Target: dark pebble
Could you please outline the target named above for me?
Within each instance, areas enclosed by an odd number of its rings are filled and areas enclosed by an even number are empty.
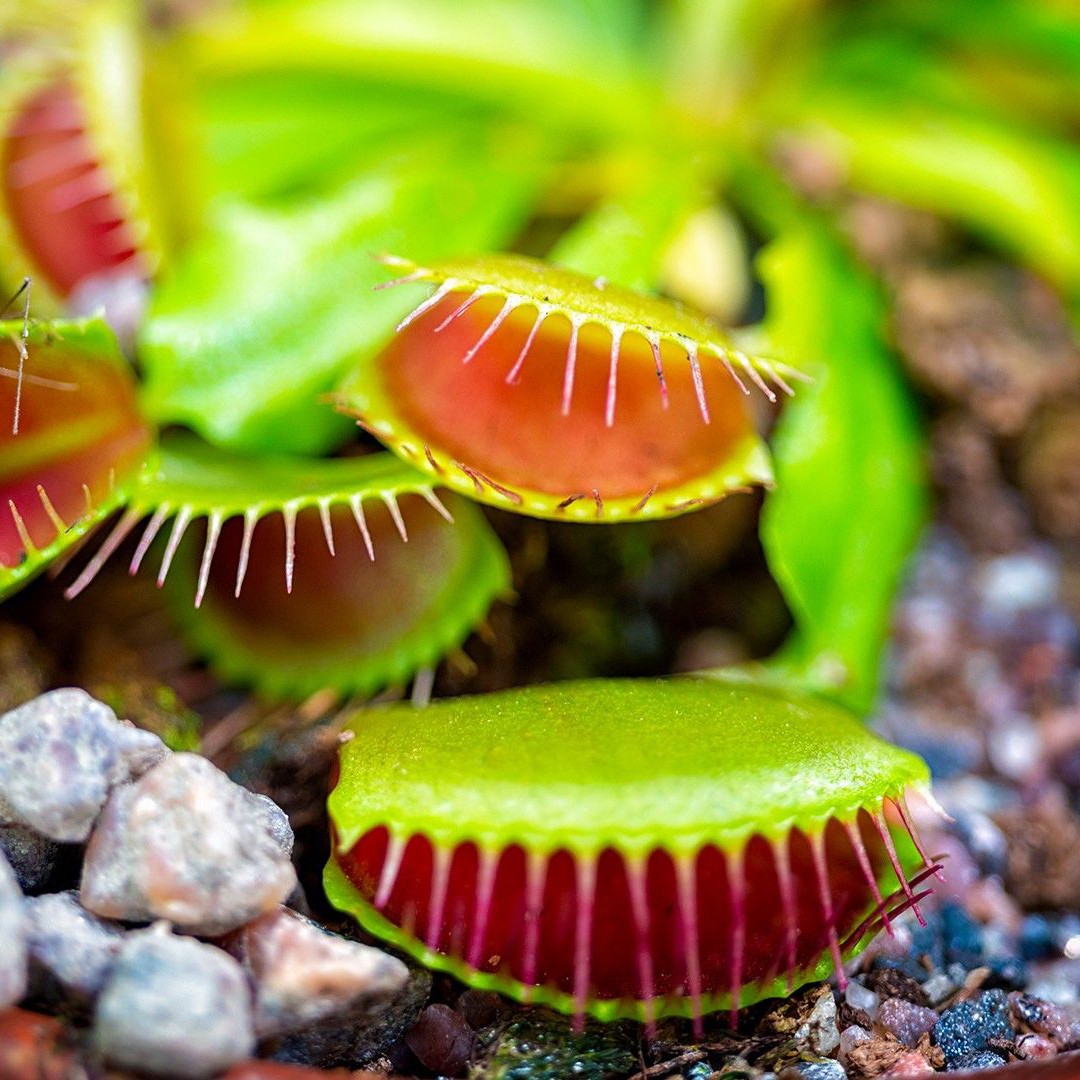
[[[24,893],[34,893],[46,886],[53,874],[61,850],[61,845],[24,825],[0,823],[0,852],[6,856]]]
[[[935,969],[942,966],[943,960],[938,958],[944,955],[939,941],[934,941],[934,953],[925,948],[916,948],[913,943],[913,955],[900,958],[880,954],[874,957],[872,962],[873,968],[871,975],[886,971],[894,971],[917,983],[925,981],[929,973],[927,968],[914,957],[927,955]],[[867,985],[871,984],[868,976]]]
[[[1009,956],[994,956],[984,962],[990,973],[986,985],[991,988],[1000,988],[1008,990],[1014,990],[1027,984],[1028,978],[1027,966],[1019,957]]]
[[[943,1013],[934,1028],[933,1040],[943,1050],[948,1068],[959,1068],[959,1062],[975,1052],[986,1050],[990,1040],[996,1038],[1010,1040],[1014,1038],[1014,1031],[1010,1022],[1008,998],[1003,990],[991,990],[960,1003]]]
[[[478,1030],[496,1021],[502,1011],[504,1000],[495,992],[469,989],[460,994],[455,1004],[455,1009],[473,1030]]]
[[[960,963],[969,968],[980,966],[984,951],[983,930],[960,905],[955,903],[942,904],[940,915],[941,929],[947,961]]]
[[[464,1075],[473,1055],[476,1043],[476,1035],[460,1014],[444,1004],[432,1004],[423,1011],[415,1024],[405,1035],[405,1041],[411,1051],[425,1067],[440,1075],[457,1077]]]
[[[898,968],[882,967],[870,972],[865,979],[866,985],[883,999],[890,998],[900,998],[925,1008],[930,1004],[925,993],[919,983],[911,976]]]
[[[1002,1067],[1006,1063],[1004,1058],[989,1050],[979,1050],[965,1055],[954,1064],[948,1064],[949,1071],[960,1070],[975,1071]]]
[[[1026,960],[1032,961],[1050,958],[1058,954],[1053,927],[1048,919],[1042,915],[1029,915],[1024,919],[1019,933],[1018,944],[1021,957]]]

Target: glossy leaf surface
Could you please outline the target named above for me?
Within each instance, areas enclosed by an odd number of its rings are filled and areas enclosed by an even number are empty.
[[[903,566],[924,518],[927,498],[920,427],[912,395],[882,339],[884,308],[876,287],[820,225],[808,221],[765,249],[759,263],[773,313],[767,325],[768,340],[781,354],[806,365],[817,380],[788,404],[773,439],[778,487],[766,502],[761,535],[771,568],[795,616],[797,631],[780,663],[782,672],[792,663],[799,675],[863,711],[869,707],[876,687],[891,602]]]

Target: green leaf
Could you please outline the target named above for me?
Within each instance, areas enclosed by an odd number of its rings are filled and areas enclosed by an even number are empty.
[[[231,449],[320,452],[342,441],[349,423],[320,401],[347,368],[373,354],[405,311],[404,300],[393,292],[372,291],[386,276],[374,257],[386,250],[416,252],[426,257],[499,245],[513,233],[526,214],[535,187],[545,167],[534,145],[514,140],[508,132],[468,133],[429,144],[399,161],[361,177],[330,197],[279,211],[238,203],[220,207],[207,234],[193,246],[156,293],[141,336],[140,355],[146,373],[145,406],[159,423],[186,422],[212,443]]]
[[[607,132],[650,131],[658,139],[665,130],[658,118],[666,114],[658,88],[643,69],[647,57],[639,48],[644,18],[640,2],[541,0],[472,0],[464,5],[435,0],[284,0],[263,6],[257,14],[233,10],[204,24],[191,41],[193,59],[208,75],[289,69],[318,70],[387,80],[391,84],[422,87],[490,104],[556,128]]]
[[[786,405],[772,442],[778,488],[766,501],[761,535],[770,566],[794,614],[797,630],[780,660],[782,669],[864,711],[874,697],[891,604],[901,571],[924,519],[927,498],[920,428],[912,396],[882,339],[883,302],[877,290],[820,224],[808,222],[784,234],[765,249],[759,261],[770,307],[766,337],[780,354],[810,370],[818,379]]]
[[[239,76],[204,80],[199,90],[207,158],[207,184],[212,194],[224,193],[248,200],[287,199],[313,192],[325,192],[339,185],[347,175],[400,155],[416,138],[428,139],[431,132],[476,125],[486,115],[481,108],[432,91],[316,71],[258,71]]]

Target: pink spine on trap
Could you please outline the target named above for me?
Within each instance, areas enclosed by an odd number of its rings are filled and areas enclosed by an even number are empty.
[[[745,883],[741,854],[736,854],[728,862],[728,876],[732,925],[731,938],[731,975],[729,993],[729,1004],[732,1024],[736,1023],[741,988],[743,983],[743,971],[746,935]]]
[[[846,988],[847,979],[843,969],[843,962],[836,929],[836,916],[826,859],[824,834],[811,838],[811,844],[818,895],[820,899],[822,916],[826,929],[829,948],[832,957],[835,973],[841,989]]]

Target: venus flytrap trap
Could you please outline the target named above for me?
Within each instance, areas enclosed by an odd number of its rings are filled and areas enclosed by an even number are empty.
[[[566,683],[436,702],[421,712],[396,707],[359,715],[341,752],[341,776],[329,802],[336,851],[325,875],[328,896],[368,928],[428,964],[479,986],[580,1016],[633,1017],[651,1025],[660,1015],[690,1015],[698,1027],[705,1012],[742,1006],[834,972],[843,985],[843,962],[900,911],[917,906],[933,864],[924,855],[922,871],[905,869],[906,853],[919,845],[904,797],[927,789],[927,769],[918,759],[875,738],[847,710],[776,691],[688,679]]]
[[[88,586],[123,542],[143,523],[128,566],[136,574],[159,537],[163,539],[157,585],[164,586],[179,629],[227,681],[254,687],[270,698],[300,698],[329,686],[339,693],[370,694],[388,685],[407,683],[419,670],[433,667],[482,621],[493,600],[510,592],[506,555],[477,509],[453,497],[447,507],[427,478],[387,453],[333,460],[240,456],[217,450],[186,433],[166,434],[157,454],[142,470],[118,519],[64,593],[70,600]],[[190,531],[201,537],[201,548],[184,540]]]
[[[186,155],[182,153],[184,108],[180,100],[163,101],[168,57],[150,45],[136,6],[123,0],[91,0],[75,10],[43,0],[33,0],[0,24],[11,47],[0,82],[0,274],[8,276],[16,266],[35,278],[35,299],[40,311],[56,311],[65,302],[92,288],[96,297],[117,280],[145,281],[154,275],[190,213]],[[166,158],[169,181],[157,174]]]
[[[396,337],[378,359],[346,384],[338,399],[340,407],[406,459],[452,486],[503,509],[568,520],[605,521],[676,514],[772,479],[767,454],[740,397],[750,392],[743,378],[775,402],[774,385],[791,394],[786,378],[803,377],[790,367],[743,354],[709,322],[666,301],[519,256],[489,256],[417,267],[394,259],[394,267],[408,271],[394,283],[432,282],[438,287],[399,324]]]
[[[107,326],[99,320],[38,324],[28,327],[25,364],[20,354],[24,324],[21,320],[0,324],[0,416],[0,438],[0,598],[18,588],[72,546],[125,502],[144,462],[153,451],[154,433],[138,408],[134,376]]]

